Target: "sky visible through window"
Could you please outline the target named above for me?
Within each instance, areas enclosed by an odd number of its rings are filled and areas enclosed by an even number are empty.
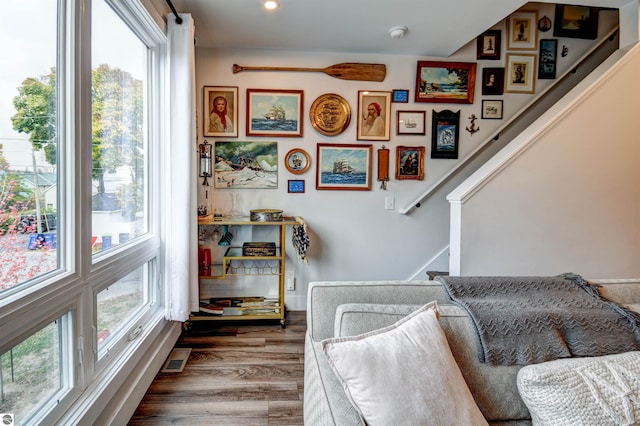
[[[12,127],[11,118],[16,112],[13,106],[13,99],[18,93],[18,88],[26,78],[47,75],[52,67],[56,67],[56,42],[51,35],[56,33],[56,22],[52,17],[57,15],[57,0],[4,0],[2,5],[5,18],[0,26],[0,42],[3,52],[0,58],[0,142],[3,154],[9,163],[12,170],[32,170],[32,161],[28,134],[15,132]],[[144,70],[132,68],[132,64],[140,64],[140,51],[136,49],[127,49],[122,46],[130,46],[131,31],[113,31],[93,32],[94,46],[100,46],[92,60],[94,64],[106,63],[113,67],[119,67],[126,70],[135,77],[142,79]],[[126,27],[103,1],[93,1],[94,12],[98,15],[103,23],[102,28],[120,29]],[[45,160],[43,152],[36,152],[37,167],[52,168]]]

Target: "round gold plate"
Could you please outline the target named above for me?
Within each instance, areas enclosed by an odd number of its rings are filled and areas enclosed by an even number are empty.
[[[351,111],[348,103],[342,96],[335,94],[325,94],[318,97],[311,106],[310,111],[310,119],[313,127],[319,132],[325,135],[332,136],[341,134],[349,125],[351,117]]]

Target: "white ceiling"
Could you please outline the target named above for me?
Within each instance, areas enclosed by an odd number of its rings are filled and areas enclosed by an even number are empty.
[[[262,5],[262,0],[171,0],[179,13],[191,13],[195,21],[197,48],[314,50],[318,51],[393,54],[421,56],[447,57],[483,32],[499,22],[527,2],[520,0],[451,0],[435,2],[431,0],[280,0],[280,8],[275,11],[267,11]],[[566,0],[563,4],[579,4],[591,6],[619,7],[635,0]],[[403,39],[394,39],[389,36],[389,29],[396,26],[405,26],[409,29]]]

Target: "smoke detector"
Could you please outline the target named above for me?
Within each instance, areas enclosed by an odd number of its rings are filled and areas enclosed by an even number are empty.
[[[392,38],[397,39],[403,38],[408,30],[406,26],[397,26],[395,27],[394,27],[389,30],[389,34]]]

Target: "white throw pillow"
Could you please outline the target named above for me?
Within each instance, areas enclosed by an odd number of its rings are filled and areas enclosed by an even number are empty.
[[[378,330],[356,336],[326,339],[321,344],[332,368],[341,382],[350,400],[368,425],[463,425],[483,425],[487,424],[475,402],[454,359],[445,336],[438,322],[438,310],[436,302],[431,302],[392,325]]]
[[[640,420],[640,352],[629,352],[620,354],[589,358],[569,358],[525,366],[518,372],[517,385],[521,396],[530,411],[534,425],[575,425],[612,426],[637,424]]]

